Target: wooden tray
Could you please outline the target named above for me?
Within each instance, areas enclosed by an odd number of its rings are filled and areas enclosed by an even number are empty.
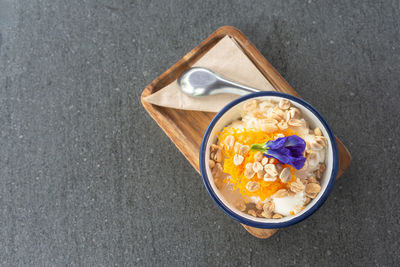
[[[277,91],[287,93],[299,97],[299,96],[294,90],[246,37],[236,28],[229,26],[223,26],[217,30],[170,68],[145,88],[141,96],[141,101],[144,107],[150,115],[164,131],[181,152],[198,172],[200,172],[198,156],[203,135],[209,123],[216,113],[195,111],[181,110],[157,106],[144,101],[143,98],[161,89],[177,79],[183,71],[189,68],[220,40],[228,35],[234,38],[244,52],[267,79]],[[338,146],[340,166],[339,165],[338,177],[340,177],[349,166],[351,159],[350,153],[340,140],[336,137]],[[275,233],[278,229],[260,229],[243,225],[244,228],[253,235],[259,238],[267,238]]]

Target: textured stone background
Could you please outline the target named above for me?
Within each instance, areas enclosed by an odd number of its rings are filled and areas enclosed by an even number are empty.
[[[241,266],[246,265],[362,266],[381,265],[391,266],[400,264],[399,246],[400,172],[399,154],[400,112],[400,50],[399,1],[279,1],[183,1],[123,1],[119,0],[87,1],[24,1],[0,0],[0,264],[19,266],[61,266],[162,265],[166,266],[193,265]],[[336,133],[352,152],[353,161],[349,170],[338,182],[324,206],[306,221],[281,231],[269,240],[254,239],[237,223],[224,214],[210,199],[199,176],[141,106],[139,99],[144,87],[221,25],[235,25],[249,38],[297,91],[324,115]]]

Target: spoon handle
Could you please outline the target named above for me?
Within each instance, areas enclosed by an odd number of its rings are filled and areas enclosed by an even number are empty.
[[[220,78],[220,80],[218,83],[218,90],[215,90],[214,92],[215,94],[224,93],[228,93],[240,95],[245,95],[256,92],[260,92],[260,90],[253,88],[249,87],[239,84]]]

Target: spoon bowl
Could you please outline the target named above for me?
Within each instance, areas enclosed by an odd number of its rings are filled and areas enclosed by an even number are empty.
[[[183,72],[178,79],[178,83],[185,94],[196,97],[199,96],[215,95],[216,94],[227,93],[241,95],[245,95],[250,93],[259,92],[259,90],[242,85],[225,79],[220,76],[214,72],[208,69],[200,67],[193,67]]]

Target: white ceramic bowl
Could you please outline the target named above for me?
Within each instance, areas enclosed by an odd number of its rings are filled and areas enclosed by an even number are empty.
[[[214,118],[211,122],[204,135],[199,155],[201,172],[205,186],[210,195],[219,207],[230,216],[241,223],[258,228],[280,228],[292,225],[305,219],[317,210],[323,203],[332,189],[336,178],[339,164],[338,157],[337,146],[334,135],[326,122],[320,114],[311,105],[296,97],[282,93],[276,92],[260,92],[247,95],[239,98],[226,105]],[[296,107],[301,111],[303,116],[312,128],[319,127],[328,141],[328,147],[325,161],[326,169],[321,179],[321,190],[317,197],[308,204],[305,209],[293,216],[288,216],[278,219],[256,218],[240,211],[228,202],[217,188],[213,180],[208,162],[210,155],[210,146],[218,141],[216,134],[233,121],[240,118],[240,113],[245,102],[251,99],[268,100],[266,99],[279,101],[282,97],[291,101],[292,105]]]

